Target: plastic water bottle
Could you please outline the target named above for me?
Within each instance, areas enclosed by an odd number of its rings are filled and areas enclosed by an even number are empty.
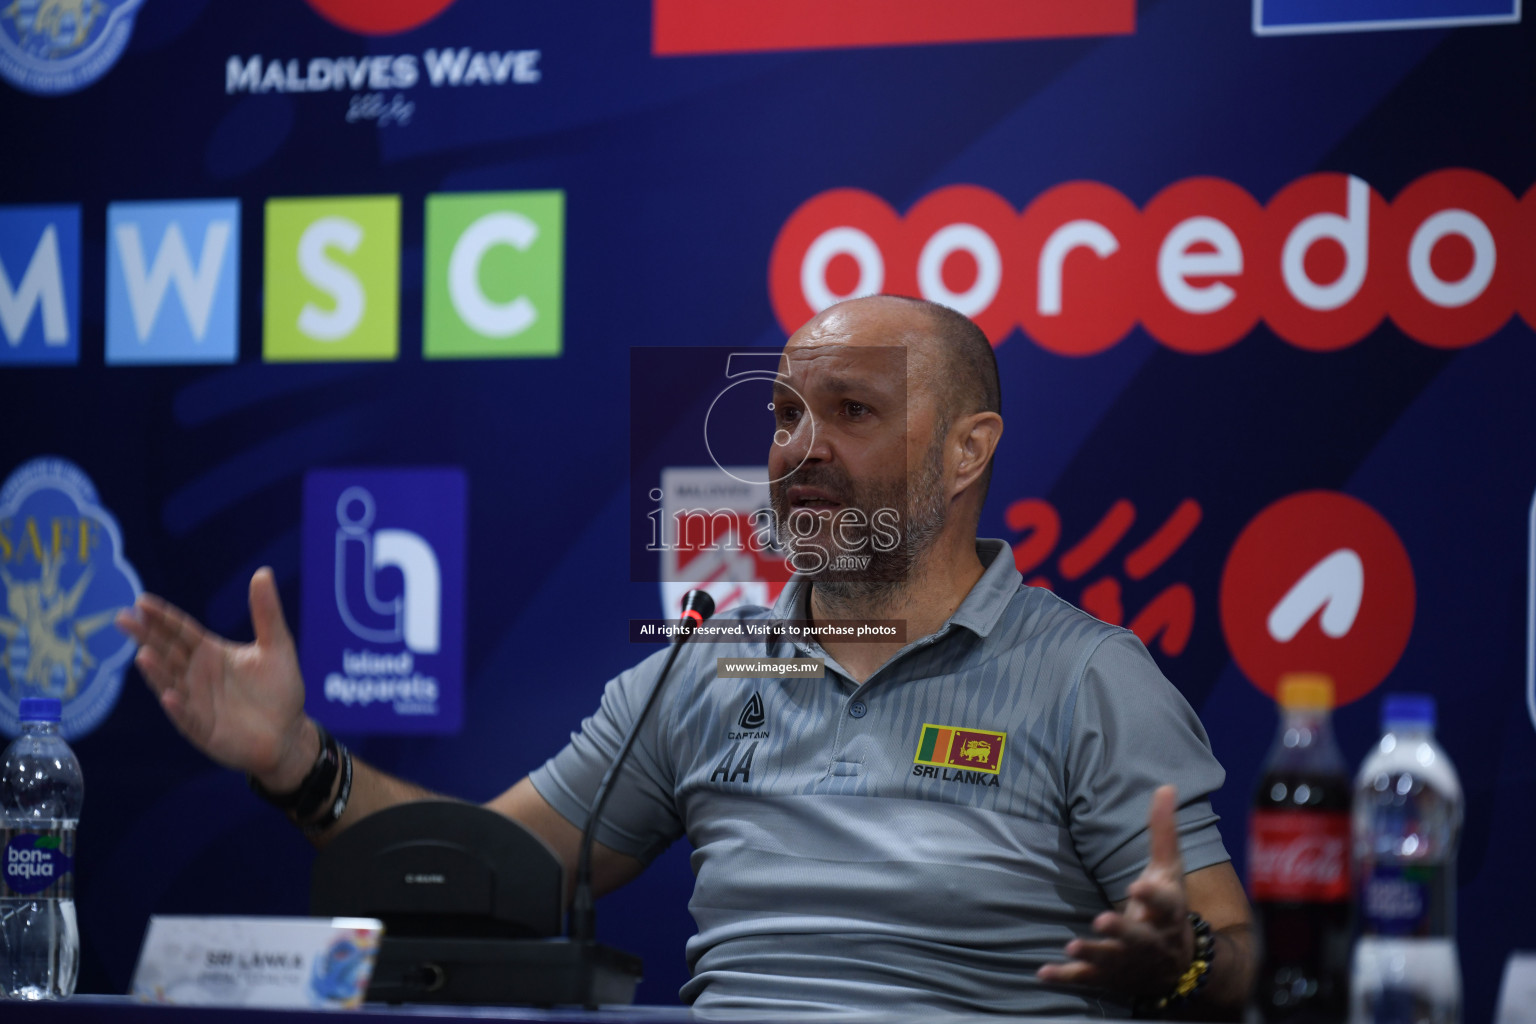
[[[83,798],[83,782],[78,760],[60,734],[61,702],[50,698],[24,698],[20,703],[21,734],[0,757],[0,907],[0,994],[12,999],[33,1000],[69,997],[73,992],[77,976],[79,937],[73,898],[75,833]]]
[[[1387,697],[1383,707],[1383,737],[1362,765],[1356,780],[1353,817],[1353,845],[1360,938],[1355,950],[1351,975],[1351,1024],[1456,1024],[1461,1018],[1462,984],[1455,935],[1455,857],[1463,815],[1462,789],[1450,760],[1434,739],[1435,703],[1429,696],[1401,695]]]

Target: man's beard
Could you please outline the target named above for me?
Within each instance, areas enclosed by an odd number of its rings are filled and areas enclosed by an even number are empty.
[[[948,508],[943,496],[943,432],[934,438],[915,481],[889,480],[858,488],[841,468],[807,465],[772,485],[771,493],[776,525],[793,567],[802,578],[814,581],[819,600],[829,611],[854,615],[892,605],[922,573],[924,557],[946,524]],[[841,504],[829,514],[788,507],[787,490],[796,485],[820,488]],[[837,527],[837,513],[849,514],[848,509],[859,513],[857,520]],[[808,516],[815,516],[819,526],[815,531],[806,528]]]

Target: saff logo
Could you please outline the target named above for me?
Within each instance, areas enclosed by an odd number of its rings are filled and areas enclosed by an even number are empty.
[[[461,469],[315,471],[306,476],[304,494],[303,670],[317,717],[336,731],[383,733],[453,733],[461,727],[466,480]]]
[[[39,95],[70,94],[91,85],[114,66],[130,40],[135,15],[144,0],[14,0],[0,10],[0,76],[24,91]]]
[[[79,357],[80,207],[74,206],[0,207],[0,364],[75,364]]]
[[[141,589],[138,575],[126,559],[116,519],[101,506],[91,481],[78,467],[63,459],[47,457],[30,460],[14,471],[0,490],[0,671],[0,731],[17,734],[19,703],[23,697],[51,697],[61,700],[63,734],[74,739],[91,731],[112,711],[118,697],[134,642],[110,626],[118,611],[133,604]]]
[[[557,191],[433,194],[426,198],[426,277],[424,301],[424,356],[429,359],[558,356],[562,350],[562,333],[564,193]]]
[[[268,201],[265,212],[264,353],[265,361],[393,360],[398,354],[398,280],[400,261],[400,199],[397,195],[276,199]]]
[[[157,203],[111,203],[108,208],[108,254],[106,363],[233,363],[238,357],[239,205],[238,199]],[[167,301],[174,291],[177,302]]]

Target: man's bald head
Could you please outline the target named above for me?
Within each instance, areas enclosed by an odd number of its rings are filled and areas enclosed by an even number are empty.
[[[879,295],[847,300],[825,310],[798,331],[789,346],[813,344],[824,338],[840,343],[900,346],[909,349],[909,370],[915,384],[929,388],[937,400],[945,426],[959,416],[980,412],[1001,413],[1000,384],[994,352],[984,333],[968,318],[951,308],[928,300],[892,295]]]
[[[954,309],[931,301],[900,296],[886,296],[913,308],[927,317],[929,333],[939,357],[939,378],[937,382],[943,410],[942,422],[949,425],[956,417],[979,412],[1001,413],[1000,382],[994,350],[984,333],[968,318]]]
[[[793,335],[785,352],[827,344],[899,347],[905,349],[908,389],[911,396],[921,393],[933,401],[935,442],[944,436],[959,418],[980,413],[1001,414],[1000,380],[994,351],[984,333],[967,317],[953,309],[927,300],[893,295],[879,295],[846,300],[825,309]],[[990,461],[981,477],[976,513],[985,499],[992,472]]]

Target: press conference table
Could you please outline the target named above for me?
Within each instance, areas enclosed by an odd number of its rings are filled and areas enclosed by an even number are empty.
[[[260,1024],[338,1024],[347,1020],[364,1024],[449,1024],[473,1021],[501,1021],[528,1024],[675,1024],[725,1018],[736,1024],[766,1023],[803,1024],[805,1017],[732,1016],[728,1018],[698,1017],[682,1006],[626,1006],[595,1010],[544,1010],[516,1007],[434,1006],[420,1005],[389,1006],[369,1004],[357,1011],[281,1010],[167,1006],[143,1003],[125,996],[82,995],[62,1002],[31,1004],[0,1002],[0,1014],[8,1024],[13,1021],[46,1024]],[[871,1016],[867,1020],[884,1024],[932,1022],[932,1012],[915,1011],[911,1016]],[[1030,1018],[1040,1024],[1080,1024],[1089,1018]],[[973,1019],[996,1024],[997,1017],[977,1017]],[[964,1017],[946,1017],[946,1021],[965,1021]]]

